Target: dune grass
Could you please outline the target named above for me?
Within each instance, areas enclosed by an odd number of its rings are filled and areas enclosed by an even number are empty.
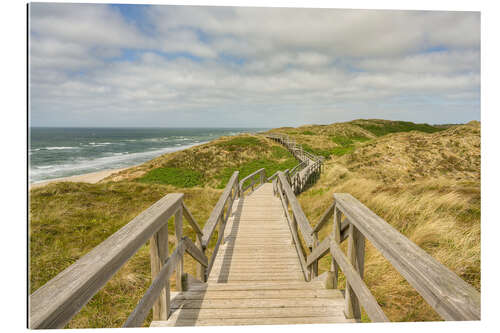
[[[400,133],[374,140],[352,153],[326,162],[323,173],[317,183],[299,196],[299,200],[310,222],[314,225],[332,201],[333,193],[350,193],[365,205],[436,259],[480,291],[480,214],[480,140],[479,129],[471,126],[462,126],[434,134],[416,133]],[[365,267],[365,281],[391,321],[418,321],[441,320],[439,316],[377,250],[367,241]],[[320,261],[320,271],[329,270],[331,261],[329,257]],[[331,232],[330,225],[320,235],[321,240]],[[453,163],[448,162],[448,156],[454,156]]]

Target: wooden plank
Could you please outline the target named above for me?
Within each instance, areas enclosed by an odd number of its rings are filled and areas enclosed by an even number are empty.
[[[198,309],[202,308],[207,309],[223,309],[246,308],[260,308],[283,307],[319,307],[338,306],[339,302],[339,299],[317,298],[301,298],[299,303],[296,299],[279,299],[269,298],[267,299],[264,298],[260,299],[214,299],[192,300],[184,300],[172,299],[172,309],[179,308],[187,309],[185,308]]]
[[[299,318],[325,316],[342,317],[341,310],[341,304],[336,306],[326,307],[305,307],[283,308],[266,308],[232,309],[228,311],[228,309],[180,309],[175,311],[172,315],[171,321],[175,321],[181,319],[217,319],[232,318],[236,319],[251,318],[291,318],[295,317]]]
[[[290,282],[276,281],[254,281],[246,283],[230,282],[221,284],[215,283],[207,283],[206,285],[193,287],[192,291],[193,290],[204,290],[208,291],[223,290],[265,290],[274,289],[272,290],[284,289],[291,290],[289,289],[310,290],[308,289],[314,290],[318,289],[323,288],[321,282],[288,281]]]
[[[228,275],[216,276],[214,275],[209,277],[208,282],[217,282],[221,283],[243,281],[303,281],[302,275],[296,276],[289,274],[284,275],[282,274],[262,276],[264,275],[256,275],[240,274],[238,275],[234,275],[226,276]]]
[[[201,229],[190,212],[185,205],[185,204],[186,203],[182,202],[182,209],[184,216],[195,232],[200,236],[204,235]]]
[[[206,248],[212,236],[218,221],[223,212],[224,207],[228,199],[230,198],[233,186],[238,180],[239,171],[235,171],[228,182],[224,191],[213,210],[208,220],[207,220],[203,229],[203,233],[202,244],[204,248]]]
[[[174,321],[161,322],[159,321],[152,322],[151,327],[183,326],[226,326],[249,325],[283,325],[306,324],[321,324],[344,323],[352,323],[356,321],[346,319],[341,315],[337,316],[313,317],[301,317],[279,318],[243,318],[241,319],[237,318],[233,319],[229,318],[221,319],[199,319],[195,320],[189,319],[181,319]]]
[[[357,298],[365,310],[372,322],[385,322],[389,321],[364,282],[354,267],[349,261],[335,241],[331,241],[331,249],[332,255],[342,270],[346,278],[357,297]]]
[[[185,243],[186,252],[192,256],[195,260],[206,267],[208,267],[208,260],[204,253],[186,236],[184,236],[183,239],[184,245]]]
[[[479,292],[408,239],[349,194],[337,193],[334,197],[339,207],[349,220],[382,254],[439,314],[446,320],[480,320],[480,296]]]
[[[343,307],[343,294],[337,290],[329,289],[309,290],[279,289],[277,290],[236,290],[238,291],[231,290],[209,291],[210,292],[202,291],[187,291],[179,294],[176,299],[182,300],[193,299],[197,300],[208,299],[240,299],[277,298],[318,298],[339,299],[339,308]]]
[[[167,195],[147,209],[84,256],[36,291],[30,297],[30,328],[62,328],[114,274],[131,256],[165,224],[168,219],[178,208],[184,195],[171,193]]]
[[[151,238],[150,243],[151,278],[154,282],[168,258],[169,251],[168,246],[168,224],[167,223]],[[170,306],[170,284],[168,279],[166,279],[164,288],[161,291],[159,296],[153,307],[153,320],[167,320]]]
[[[293,214],[298,224],[303,238],[305,242],[308,247],[312,247],[313,240],[311,235],[312,233],[312,229],[302,209],[285,176],[282,172],[278,172],[278,177],[287,198],[292,209]]]
[[[160,294],[161,290],[165,287],[165,281],[169,279],[174,270],[182,258],[184,251],[184,245],[181,239],[178,245],[161,270],[158,275],[139,302],[134,310],[127,319],[123,327],[141,327],[155,301]],[[174,305],[174,302],[170,303]]]

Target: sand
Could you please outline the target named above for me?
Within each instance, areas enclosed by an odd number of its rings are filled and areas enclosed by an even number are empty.
[[[110,175],[129,168],[130,167],[115,169],[111,169],[79,175],[72,176],[52,179],[50,180],[30,184],[30,189],[41,187],[51,183],[60,182],[79,182],[92,183],[92,184],[96,183]]]

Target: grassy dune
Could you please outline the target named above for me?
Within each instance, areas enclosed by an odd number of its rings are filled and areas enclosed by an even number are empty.
[[[299,196],[299,200],[312,225],[317,222],[322,212],[331,204],[333,193],[340,192],[350,193],[435,258],[480,291],[480,128],[478,124],[472,123],[429,133],[415,131],[389,134],[358,144],[352,152],[340,157],[333,156],[326,161],[325,170],[316,184]],[[440,320],[438,316],[414,290],[367,241],[365,281],[392,321],[415,321]],[[327,270],[331,260],[327,258],[320,263],[321,271]],[[320,236],[324,237],[331,230],[326,230]]]
[[[324,172],[317,183],[298,197],[313,226],[330,203],[334,192],[349,192],[430,254],[479,290],[480,286],[480,127],[478,123],[459,126],[436,126],[379,120],[357,120],[352,122],[276,129],[272,131],[288,134],[308,150],[326,157]],[[269,140],[255,135],[241,135],[234,137],[226,137],[182,151],[166,154],[134,168],[125,170],[96,184],[58,183],[30,190],[30,292],[34,291],[167,193],[185,192],[187,206],[200,225],[204,224],[233,171],[238,170],[243,177],[264,166],[268,175],[293,166],[297,163],[285,149]],[[150,284],[149,250],[147,243],[111,280],[70,323],[67,327],[117,327],[121,325]],[[437,315],[367,241],[366,274],[365,280],[391,320],[398,321],[440,320]],[[186,256],[186,271],[194,273],[194,262]],[[320,270],[328,270],[330,258],[320,261]],[[192,236],[192,231],[186,227],[185,233]]]

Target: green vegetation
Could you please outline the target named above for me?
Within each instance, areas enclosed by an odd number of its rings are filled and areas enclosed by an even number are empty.
[[[137,180],[144,183],[167,184],[173,185],[177,187],[184,187],[186,188],[203,185],[203,176],[200,172],[192,170],[179,168],[169,167],[162,168],[158,168],[152,170],[142,177]]]
[[[410,122],[400,121],[380,121],[372,120],[371,123],[365,122],[353,122],[357,125],[371,132],[377,136],[382,136],[391,133],[417,131],[428,133],[432,133],[440,131],[446,129],[446,127],[436,127],[431,125],[425,124],[418,124]]]
[[[334,147],[332,150],[332,154],[336,155],[337,156],[342,156],[346,154],[349,154],[353,152],[355,148],[354,145],[355,142],[365,142],[370,140],[369,138],[361,136],[352,136],[348,137],[342,136],[336,136],[331,138],[332,141],[339,145],[338,147]]]
[[[272,152],[272,156],[277,159],[281,159],[285,158],[288,159],[292,158],[292,156],[290,152],[284,148],[277,146],[272,146],[271,148]]]
[[[307,135],[317,135],[313,132],[309,131],[304,131],[300,134]]]

